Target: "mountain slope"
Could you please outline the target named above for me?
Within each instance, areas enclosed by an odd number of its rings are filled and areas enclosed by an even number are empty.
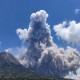
[[[27,74],[29,74],[30,71],[28,70],[20,64],[18,60],[11,54],[6,52],[1,52],[0,55],[0,75],[9,76],[21,76],[19,75],[24,76]]]

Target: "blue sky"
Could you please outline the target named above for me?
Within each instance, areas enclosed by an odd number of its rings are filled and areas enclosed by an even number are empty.
[[[45,10],[49,15],[49,17],[47,21],[48,23],[51,27],[52,35],[54,39],[54,42],[58,44],[58,45],[62,47],[67,47],[64,45],[66,45],[65,41],[63,45],[62,43],[64,42],[62,40],[58,40],[56,36],[55,37],[55,32],[53,30],[53,25],[59,24],[60,23],[66,20],[68,21],[71,20],[75,20],[76,22],[80,22],[80,16],[79,16],[80,14],[75,14],[75,9],[80,9],[80,0],[0,0],[0,42],[2,42],[0,47],[0,51],[4,50],[8,48],[12,48],[14,47],[21,46],[22,44],[22,40],[21,42],[16,33],[16,29],[19,28],[23,28],[21,29],[27,28],[28,28],[28,27],[30,20],[30,15],[34,12],[41,10]]]

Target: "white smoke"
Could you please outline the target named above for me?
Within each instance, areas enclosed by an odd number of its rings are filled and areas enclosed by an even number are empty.
[[[55,27],[53,27],[55,31],[57,36],[66,41],[70,43],[80,45],[80,22],[78,23],[75,22],[77,21],[70,21],[68,24],[65,20],[64,22],[54,26]]]
[[[26,40],[28,36],[27,33],[27,29],[23,29],[23,30],[19,28],[19,29],[16,30],[17,35],[19,35],[19,38],[22,40]]]
[[[73,72],[69,72],[69,74],[64,77],[70,79],[70,78],[76,80],[80,80],[80,68],[76,70],[76,76]]]
[[[25,55],[26,51],[27,53],[27,48],[22,46],[22,47],[9,48],[8,48],[5,50],[3,51],[10,53],[11,53],[22,63],[20,60],[21,60],[21,56]]]
[[[46,21],[48,17],[48,15],[46,11],[42,10],[41,10],[37,12],[32,14],[30,18],[31,20],[31,22],[30,22],[28,30],[27,30],[25,35],[24,33],[25,31],[21,29],[20,30],[18,29],[17,31],[19,38],[24,40],[24,38],[27,43],[27,45],[26,50],[27,48],[26,54],[25,54],[22,56],[20,61],[22,61],[22,63],[25,67],[30,68],[36,71],[37,72],[45,74],[44,73],[46,74],[58,76],[64,77],[64,76],[68,75],[69,72],[72,72],[75,76],[76,71],[79,67],[79,63],[80,57],[79,52],[75,49],[72,48],[68,46],[66,50],[64,48],[60,48],[53,42],[51,34],[50,27]],[[23,37],[26,36],[26,38]]]

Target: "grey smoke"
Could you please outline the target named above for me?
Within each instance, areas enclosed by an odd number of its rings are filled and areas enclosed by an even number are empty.
[[[79,64],[80,57],[79,52],[75,49],[68,46],[66,50],[64,48],[60,48],[54,43],[52,38],[54,38],[51,35],[50,25],[48,25],[47,21],[46,23],[48,16],[48,15],[46,11],[42,10],[38,11],[36,13],[32,13],[31,18],[30,16],[31,21],[29,25],[29,28],[27,29],[20,29],[20,28],[16,30],[17,33],[20,39],[25,40],[27,42],[27,46],[26,49],[27,49],[25,54],[19,58],[20,61],[26,68],[30,68],[36,71],[37,72],[45,74],[54,75],[63,77],[69,74],[69,72],[73,72],[71,73],[76,74],[76,70],[78,69],[80,65]]]

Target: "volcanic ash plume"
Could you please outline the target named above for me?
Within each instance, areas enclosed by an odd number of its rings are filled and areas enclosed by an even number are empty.
[[[68,46],[66,50],[63,49],[65,48],[58,48],[58,47],[53,41],[51,34],[50,27],[46,21],[48,17],[48,15],[46,11],[42,10],[39,11],[35,13],[32,13],[31,18],[30,16],[31,21],[29,25],[29,28],[27,29],[17,29],[17,33],[19,36],[19,38],[27,42],[27,51],[24,56],[20,58],[20,61],[25,67],[30,68],[36,71],[37,72],[45,74],[54,75],[63,77],[69,73],[69,72],[73,72],[76,73],[76,71],[79,67],[79,62],[80,58],[79,53],[77,50],[72,48]]]

